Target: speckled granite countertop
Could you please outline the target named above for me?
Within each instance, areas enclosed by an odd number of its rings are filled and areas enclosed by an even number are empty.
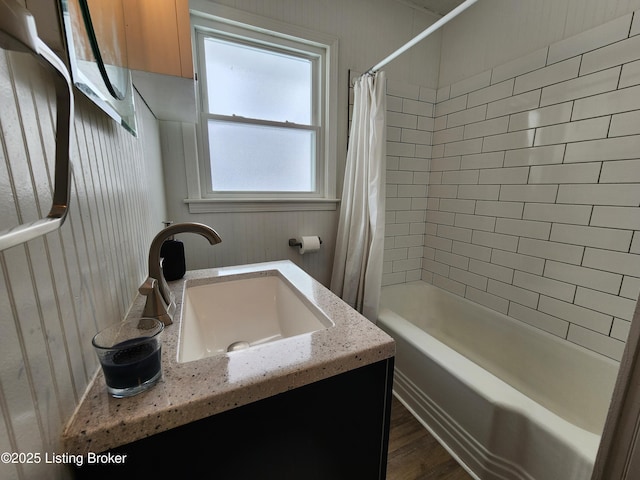
[[[97,373],[63,432],[62,441],[66,452],[74,454],[103,451],[240,406],[392,357],[395,353],[395,343],[390,337],[290,261],[278,261],[224,268],[189,271],[182,280],[168,283],[176,297],[177,308],[173,324],[165,328],[162,357],[163,378],[155,387],[134,397],[115,399],[108,395],[102,371]],[[186,282],[208,278],[217,281],[254,272],[257,277],[275,269],[290,282],[335,323],[334,327],[227,354],[220,354],[187,363],[177,363],[177,356],[183,289]],[[130,318],[141,317],[145,297],[137,296],[129,314]]]

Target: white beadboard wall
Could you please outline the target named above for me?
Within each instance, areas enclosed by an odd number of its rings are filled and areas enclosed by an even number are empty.
[[[64,426],[99,366],[91,346],[91,338],[99,329],[122,319],[146,274],[148,246],[165,212],[157,121],[137,98],[139,137],[133,137],[78,93],[76,97],[75,127],[72,145],[73,178],[69,216],[60,230],[0,253],[0,353],[0,451],[63,453],[58,440]],[[9,228],[19,223],[34,220],[47,213],[50,205],[50,179],[54,162],[55,96],[46,72],[27,54],[9,54],[0,49],[0,192],[3,207],[0,211],[0,229]],[[0,479],[69,479],[65,466],[44,464],[44,456],[42,463],[0,464]]]
[[[640,10],[537,50],[533,53],[440,88],[437,93],[423,263],[424,279],[472,300],[614,359],[621,357],[640,286]]]
[[[328,286],[330,281],[339,209],[331,211],[256,212],[240,213],[190,213],[183,201],[187,196],[184,161],[194,161],[183,157],[181,123],[161,121],[164,167],[166,175],[167,206],[170,219],[176,222],[195,221],[206,223],[216,229],[223,239],[222,243],[211,248],[205,240],[192,235],[181,235],[180,240],[184,241],[188,268],[193,269],[284,259],[290,259],[319,281]],[[337,192],[341,193],[348,134],[348,98],[349,70],[364,71],[433,23],[437,18],[393,0],[284,0],[220,0],[215,3],[338,37],[338,124],[332,127],[337,128]],[[435,89],[437,83],[440,42],[440,35],[436,34],[395,61],[386,69],[388,78],[398,82],[421,83]],[[288,246],[288,239],[300,235],[319,235],[323,242],[320,252],[300,256],[295,249]]]
[[[191,234],[181,234],[175,237],[184,242],[187,270],[209,268],[287,259],[291,260],[320,282],[328,286],[330,281],[337,226],[337,211],[234,212],[230,213],[190,213],[183,200],[187,198],[184,161],[188,161],[184,156],[181,122],[160,121],[160,127],[167,197],[168,217],[175,222],[193,221],[207,224],[216,230],[222,239],[222,243],[212,246],[200,236]],[[299,249],[288,245],[288,239],[305,235],[318,235],[322,240],[321,250],[300,256]]]

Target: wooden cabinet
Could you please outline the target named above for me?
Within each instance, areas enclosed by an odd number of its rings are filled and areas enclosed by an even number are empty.
[[[230,480],[273,480],[294,479],[317,480],[384,480],[386,476],[391,395],[394,359],[391,358],[302,387],[227,411],[111,450],[112,454],[126,455],[124,463],[117,465],[86,465],[76,470],[78,479],[157,478],[169,471],[179,471],[181,478],[206,478]]]
[[[133,70],[138,70],[193,79],[193,68],[188,0],[125,0],[123,4],[129,68]]]

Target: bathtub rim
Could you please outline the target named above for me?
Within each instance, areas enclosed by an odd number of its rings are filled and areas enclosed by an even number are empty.
[[[602,434],[611,402],[620,365],[616,360],[569,341],[526,322],[492,309],[422,280],[386,286],[381,290],[381,308],[385,307],[385,299],[398,308],[394,313],[427,332],[433,337],[480,365],[511,386],[571,423],[598,435]],[[523,356],[517,357],[519,350],[505,356],[494,342],[504,336],[506,331],[510,333],[500,341],[508,341],[507,351],[515,345],[523,349]],[[490,321],[488,329],[480,328],[471,338],[467,333],[468,329],[485,323],[469,322],[469,317]],[[526,365],[536,365],[542,347],[546,353],[540,366],[543,370],[531,369]],[[399,297],[406,297],[405,287],[413,300],[398,301]],[[548,368],[549,376],[541,376],[537,372],[546,372]],[[491,351],[487,351],[486,345],[495,345]],[[516,361],[519,357],[528,361],[523,363]],[[475,345],[480,339],[480,348],[476,350]],[[494,331],[494,325],[500,329]]]
[[[465,297],[458,295],[443,288],[423,280],[416,280],[399,284],[385,285],[381,287],[381,291],[385,289],[401,288],[404,286],[419,286],[424,285],[437,290],[448,297],[474,306],[486,312],[497,315],[518,326],[535,334],[548,338],[554,342],[563,342],[567,348],[606,362],[619,367],[620,363],[619,361],[600,353],[594,351],[588,348],[570,341],[534,325],[527,322],[508,315],[471,300]],[[380,301],[379,313],[386,308]],[[403,316],[398,315],[401,319]]]
[[[532,418],[541,429],[549,431],[569,445],[580,456],[593,464],[600,444],[601,436],[573,424],[534,401],[507,383],[473,362],[461,354],[389,309],[381,307],[378,316],[378,326],[381,322],[385,327],[399,335],[426,356],[432,359],[442,368],[461,381],[468,387],[486,397],[489,402],[498,406]],[[455,361],[447,362],[439,361],[435,354]],[[509,392],[508,400],[498,392]],[[393,336],[391,332],[383,328],[388,333]],[[461,371],[464,375],[456,373]]]

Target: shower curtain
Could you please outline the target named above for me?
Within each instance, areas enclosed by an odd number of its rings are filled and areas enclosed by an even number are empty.
[[[370,320],[376,322],[382,277],[385,215],[386,129],[386,80],[384,72],[378,72],[372,75],[367,74],[357,79],[354,85],[354,106],[348,148],[334,261],[330,289]]]

